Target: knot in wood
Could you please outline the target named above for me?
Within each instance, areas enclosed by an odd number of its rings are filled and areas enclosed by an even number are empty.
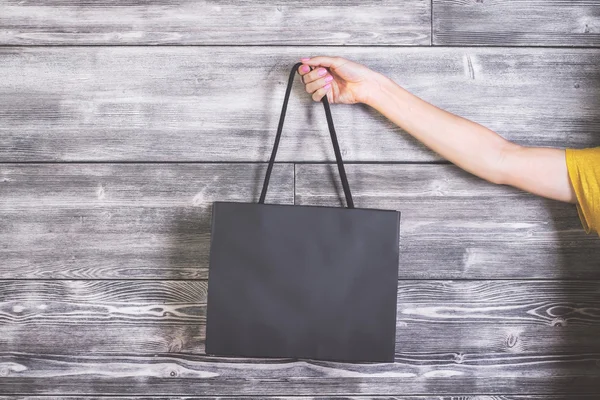
[[[176,353],[180,352],[182,350],[183,346],[183,341],[179,338],[175,338],[171,344],[169,346],[169,352]]]
[[[518,337],[516,335],[512,334],[511,334],[507,337],[506,344],[508,348],[512,348],[515,347],[518,341]]]
[[[464,354],[460,353],[456,353],[454,357],[454,361],[459,364],[462,364],[464,361]]]

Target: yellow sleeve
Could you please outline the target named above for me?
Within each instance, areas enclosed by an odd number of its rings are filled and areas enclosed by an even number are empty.
[[[570,180],[576,194],[578,202],[577,209],[583,226],[587,233],[594,231],[600,234],[600,147],[585,149],[566,149],[566,161]]]

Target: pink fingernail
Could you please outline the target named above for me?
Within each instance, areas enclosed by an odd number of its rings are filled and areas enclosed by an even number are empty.
[[[309,66],[305,65],[304,64],[301,68],[302,72],[304,72],[305,73],[310,71],[310,70]]]
[[[323,75],[327,74],[327,70],[323,68],[320,68],[318,71],[318,75],[321,76],[325,76]]]
[[[324,89],[329,90],[331,88],[331,84],[328,84],[324,86]]]
[[[330,75],[325,78],[325,82],[331,82],[334,78]]]
[[[311,59],[309,58],[301,58],[301,61],[304,62],[308,61]]]

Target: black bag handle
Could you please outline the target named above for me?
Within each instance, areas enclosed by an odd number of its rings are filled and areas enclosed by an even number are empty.
[[[303,64],[300,62],[294,65],[290,73],[284,100],[281,112],[276,136],[273,148],[269,162],[262,190],[258,204],[264,204],[271,173],[274,165],[276,155],[280,140],[288,103],[295,75],[298,69]],[[326,94],[321,101],[323,103],[327,120],[329,130],[334,150],[336,161],[342,184],[348,208],[354,208],[354,205],[344,166],[334,126],[329,103]]]

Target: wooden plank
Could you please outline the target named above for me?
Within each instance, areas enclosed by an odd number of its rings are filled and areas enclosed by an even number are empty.
[[[600,50],[572,49],[386,48],[384,56],[374,48],[323,47],[319,48],[281,47],[242,47],[102,47],[0,48],[0,122],[0,161],[266,161],[269,157],[290,66],[302,56],[321,54],[341,55],[363,63],[383,73],[430,102],[490,127],[509,139],[528,145],[571,147],[600,146],[600,110]],[[367,106],[334,105],[333,112],[342,151],[347,161],[428,161],[441,159]],[[334,161],[322,106],[312,102],[298,80],[291,99],[278,161]]]
[[[3,281],[0,287],[0,389],[3,393],[77,394],[210,395],[323,395],[449,393],[536,393],[598,393],[600,354],[582,346],[565,353],[548,346],[547,337],[561,330],[551,323],[559,317],[566,326],[597,334],[600,326],[597,316],[600,302],[598,282],[512,281],[455,282],[449,281],[400,281],[399,286],[399,326],[401,334],[414,336],[408,348],[399,350],[395,364],[350,364],[308,361],[217,358],[191,354],[187,344],[202,335],[201,322],[206,300],[206,281]],[[546,334],[538,337],[537,351],[532,350],[520,337],[509,339],[507,349],[486,348],[486,338],[481,338],[479,352],[466,352],[478,342],[447,327],[462,324],[464,332],[480,333],[479,328],[487,326],[501,332],[512,324],[524,329],[531,326],[544,329]],[[158,338],[171,346],[162,352],[154,341]],[[53,356],[39,350],[54,343]],[[430,331],[418,330],[423,324],[430,325]],[[11,336],[6,326],[16,327]],[[417,330],[411,326],[418,321]],[[153,329],[154,335],[146,336]]]
[[[451,165],[356,165],[347,165],[348,178],[357,207],[399,210],[402,214],[400,228],[400,278],[432,279],[553,278],[575,279],[585,277],[600,278],[600,238],[596,235],[586,235],[583,231],[574,205],[539,198],[509,187],[490,184]],[[339,206],[343,203],[337,170],[334,164],[315,165],[304,164],[296,166],[296,204],[328,205]]]
[[[454,354],[459,360],[464,354],[534,355],[600,353],[600,344],[597,339],[600,334],[600,294],[597,281],[560,282],[556,281],[403,281],[399,281],[396,350],[398,358],[415,357],[433,353]],[[37,280],[33,281],[2,281],[0,287],[0,346],[4,351],[80,355],[95,353],[129,353],[144,354],[167,353],[204,354],[207,281],[53,281]]]
[[[482,395],[466,396],[460,395],[458,396],[369,396],[317,397],[295,396],[286,397],[278,396],[245,397],[245,399],[252,400],[266,399],[277,400],[359,400],[375,399],[398,400],[597,400],[597,395],[545,395],[541,396],[537,395]],[[61,396],[52,395],[46,396],[9,397],[0,396],[0,400],[28,399],[29,400],[74,400],[73,396]],[[161,400],[166,400],[170,399],[177,400],[218,400],[231,397],[207,397],[203,396],[185,397],[164,396],[158,397],[153,396],[154,399]],[[102,396],[102,398],[120,400],[135,400],[144,399],[147,397],[125,396]],[[96,399],[96,397],[77,396],[76,399],[83,400],[89,400]]]
[[[0,43],[14,45],[67,44],[184,44],[219,45],[223,44],[254,45],[430,45],[430,0],[416,0],[402,1],[384,0],[371,4],[355,0],[332,0],[315,4],[300,2],[289,2],[212,0],[200,2],[189,0],[168,1],[162,0],[141,3],[133,1],[115,3],[109,0],[82,3],[74,0],[54,0],[37,3],[8,0],[0,4]]]
[[[211,203],[216,200],[257,201],[265,165],[227,164],[42,164],[20,165],[0,165],[0,279],[195,279],[207,277]],[[494,186],[469,175],[450,165],[357,165],[348,165],[349,179],[359,207],[399,209],[402,213],[400,251],[400,279],[537,278],[600,279],[600,238],[584,234],[574,206],[540,199],[506,187]],[[296,165],[296,201],[302,204],[340,205],[340,193],[331,183],[337,176],[335,165]],[[293,165],[277,165],[269,202],[293,203]]]
[[[122,314],[119,321],[100,321],[99,317],[90,321],[76,323],[70,318],[57,316],[55,323],[37,321],[9,323],[0,326],[2,348],[7,351],[52,354],[84,355],[92,353],[124,353],[147,354],[164,353],[205,354],[205,317],[194,315],[185,315],[188,321],[184,322],[173,319],[162,319],[157,317],[151,321],[124,320]],[[578,325],[556,326],[528,324],[497,318],[496,324],[482,323],[474,321],[444,322],[441,318],[433,322],[412,321],[408,323],[403,320],[399,321],[396,340],[397,357],[427,353],[454,354],[458,358],[468,354],[563,354],[600,353],[599,335],[600,329],[597,325]],[[89,308],[80,306],[72,308],[82,313],[90,313]],[[197,313],[205,312],[203,305]],[[56,301],[55,306],[64,304]]]
[[[432,354],[400,358],[389,364],[356,364],[278,359],[264,360],[250,359],[234,359],[178,354],[140,355],[136,354],[108,355],[99,354],[75,356],[0,352],[3,376],[0,380],[0,391],[33,394],[83,394],[122,395],[142,394],[156,396],[175,395],[240,396],[343,395],[443,394],[450,393],[479,394],[484,392],[494,394],[506,393],[533,394],[598,394],[599,354],[533,356],[529,355],[466,355],[458,359],[454,354]]]
[[[44,278],[159,279],[189,279],[206,278],[209,251],[212,201],[257,201],[267,166],[256,164],[121,164],[8,164],[0,167],[0,277],[12,279]],[[278,164],[274,169],[267,202],[293,203],[293,164]]]
[[[352,400],[383,399],[392,400],[597,400],[596,395],[574,395],[564,396],[546,395],[542,396],[534,395],[486,395],[464,396],[461,395],[457,396],[368,396],[319,397],[294,396],[288,397],[276,396],[267,397],[263,396],[259,397],[245,397],[245,399],[252,400],[267,399],[278,400],[338,400]],[[195,399],[204,400],[213,400],[226,399],[229,397],[200,397],[196,396],[192,397],[164,397],[152,397],[158,400],[176,399],[181,400],[191,400]],[[72,396],[27,396],[26,399],[33,400],[69,399],[73,400]],[[103,398],[112,399],[132,400],[143,399],[146,397],[124,396],[102,396]],[[77,399],[86,400],[96,399],[96,397],[77,396]],[[10,397],[0,396],[0,400],[13,400],[20,397]]]
[[[533,395],[497,395],[463,396],[454,396],[368,396],[318,397],[296,396],[285,397],[279,396],[244,397],[245,399],[252,400],[266,399],[277,400],[361,400],[374,399],[397,400],[539,400],[598,400],[594,395],[576,395],[571,397],[548,395],[541,396]],[[0,400],[13,400],[17,399],[40,400],[59,400],[66,399],[73,400],[73,396],[61,396],[51,395],[49,396],[32,396],[22,397],[14,396],[10,397],[0,396]],[[196,396],[192,397],[176,397],[172,396],[166,397],[153,397],[154,399],[161,400],[173,399],[174,400],[218,400],[229,397],[200,397]],[[102,398],[120,400],[133,400],[144,399],[147,397],[125,396],[102,396]],[[81,400],[89,400],[96,399],[96,397],[77,396],[76,399]]]
[[[433,42],[437,45],[544,46],[600,46],[600,5],[597,1],[577,0],[566,1],[560,0],[522,0],[514,1],[492,0],[433,0]]]

